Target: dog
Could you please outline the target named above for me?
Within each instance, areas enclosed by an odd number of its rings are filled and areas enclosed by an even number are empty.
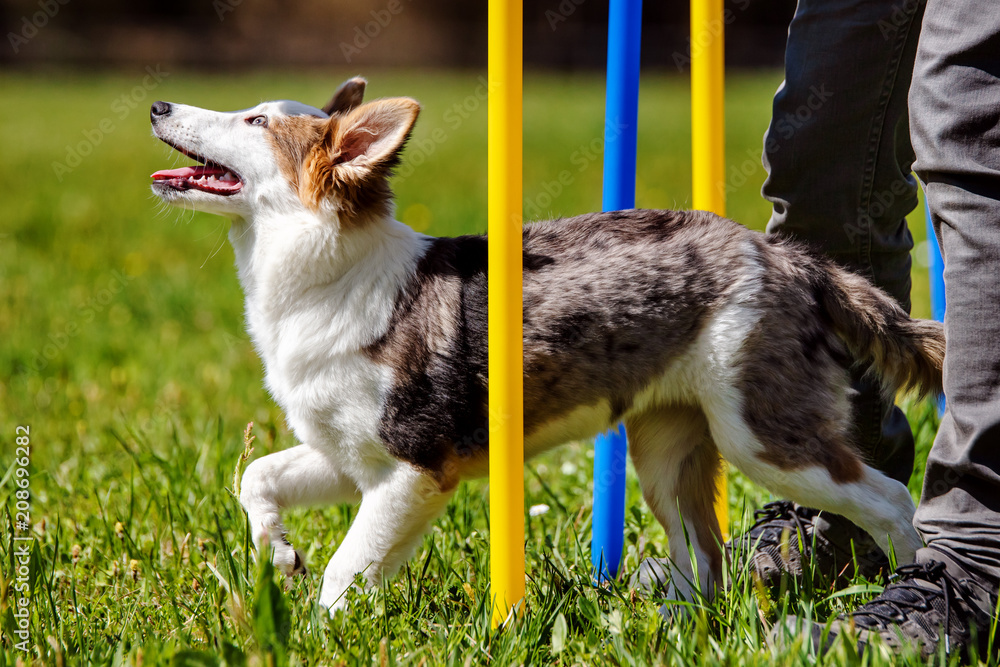
[[[488,474],[487,351],[487,240],[483,235],[433,239],[394,220],[390,178],[421,108],[412,98],[390,98],[364,103],[365,79],[346,81],[322,109],[291,101],[267,102],[243,111],[223,113],[159,101],[151,106],[152,133],[199,165],[153,173],[152,190],[166,203],[227,216],[251,337],[264,363],[267,386],[301,444],[253,461],[243,475],[240,496],[258,552],[270,548],[275,566],[287,575],[305,572],[303,559],[287,540],[280,512],[292,506],[361,501],[355,521],[325,569],[319,602],[332,613],[343,606],[357,574],[373,588],[408,559],[461,480]],[[914,505],[905,486],[869,466],[851,439],[850,368],[859,363],[880,381],[888,398],[900,390],[940,393],[944,340],[941,323],[911,319],[891,298],[870,283],[795,243],[767,236],[705,211],[624,210],[528,224],[523,229],[524,456],[531,457],[566,441],[587,439],[623,420],[645,500],[679,554],[687,536],[694,558],[677,557],[666,597],[683,600],[710,594],[721,580],[723,540],[713,507],[721,456],[774,494],[845,516],[866,530],[888,554],[890,542],[900,562],[910,562],[922,542],[911,525]]]

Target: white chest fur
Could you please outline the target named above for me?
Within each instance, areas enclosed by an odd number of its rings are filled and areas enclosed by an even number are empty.
[[[384,400],[393,380],[392,368],[373,362],[363,351],[387,332],[397,298],[412,274],[427,242],[402,224],[390,220],[378,221],[368,226],[339,233],[326,222],[296,219],[249,227],[237,222],[230,233],[246,298],[246,313],[249,332],[264,363],[266,386],[282,408],[298,439],[357,465],[357,475],[389,456],[379,442],[378,428]]]

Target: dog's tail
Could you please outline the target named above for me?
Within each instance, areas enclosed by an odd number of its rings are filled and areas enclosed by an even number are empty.
[[[863,278],[829,262],[825,262],[827,283],[820,286],[820,301],[832,320],[836,332],[841,336],[857,359],[870,363],[873,370],[880,378],[888,395],[893,395],[900,390],[916,390],[920,397],[942,393],[942,368],[945,352],[945,340],[943,326],[940,322],[910,318],[893,299]]]

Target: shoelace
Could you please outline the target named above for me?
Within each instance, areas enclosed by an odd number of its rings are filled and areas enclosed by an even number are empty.
[[[963,590],[961,584],[948,572],[944,563],[937,560],[900,566],[890,578],[890,587],[880,596],[851,615],[855,617],[868,616],[877,619],[882,627],[894,624],[906,619],[906,609],[925,611],[931,608],[930,600],[942,596],[944,604],[944,638],[946,655],[950,653],[951,602],[957,591]],[[905,582],[917,579],[939,586],[936,590]],[[886,593],[898,593],[906,590],[912,595],[893,598],[888,597]],[[890,608],[894,613],[890,614],[878,609],[883,605]]]
[[[782,500],[771,502],[766,504],[760,509],[754,512],[755,523],[750,530],[775,520],[791,520],[795,524],[804,539],[807,534],[805,527],[800,516],[795,510],[794,505],[791,501]]]

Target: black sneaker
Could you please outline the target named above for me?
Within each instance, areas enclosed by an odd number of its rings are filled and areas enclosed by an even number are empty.
[[[854,611],[831,622],[827,628],[813,622],[809,630],[813,644],[818,651],[828,649],[840,634],[857,639],[859,655],[877,635],[882,645],[897,653],[909,649],[919,653],[925,659],[936,654],[943,643],[944,654],[959,653],[967,659],[973,646],[977,649],[979,657],[985,660],[991,634],[994,630],[995,590],[988,590],[984,583],[968,576],[961,577],[949,571],[943,562],[931,560],[899,567],[882,594]],[[798,620],[791,616],[787,619],[788,629],[801,631]]]
[[[755,513],[755,523],[746,533],[725,545],[730,559],[743,563],[748,559],[749,571],[769,589],[778,589],[788,577],[818,588],[842,587],[851,583],[857,574],[871,580],[889,573],[890,568],[888,559],[869,535],[843,517],[800,506],[789,501],[778,501],[767,504]],[[811,573],[809,577],[803,577],[805,572]]]

